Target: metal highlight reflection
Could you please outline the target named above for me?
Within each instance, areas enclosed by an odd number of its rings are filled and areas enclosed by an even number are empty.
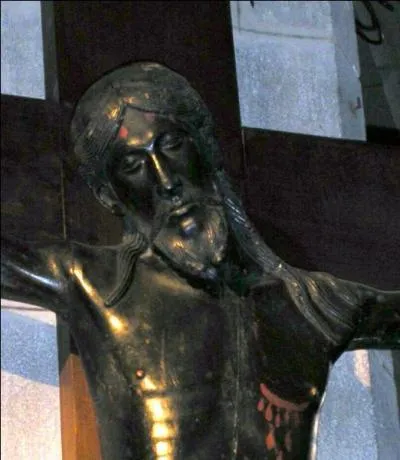
[[[129,323],[125,320],[106,308],[103,300],[101,296],[94,286],[90,282],[83,274],[82,267],[78,265],[74,265],[70,270],[71,275],[75,277],[86,294],[95,304],[102,316],[106,323],[110,328],[114,334],[119,335],[126,334],[130,329]]]
[[[172,406],[172,400],[168,397],[150,397],[145,401],[145,405],[148,419],[151,425],[151,430],[150,434],[154,452],[157,460],[171,460],[176,458],[176,443],[175,441],[177,437],[176,416],[175,412]]]

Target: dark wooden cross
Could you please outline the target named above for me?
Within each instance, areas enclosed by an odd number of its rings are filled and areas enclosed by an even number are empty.
[[[286,261],[301,268],[330,272],[336,276],[388,289],[398,287],[400,250],[400,147],[393,145],[362,143],[259,130],[241,129],[229,8],[229,2],[202,1],[68,2],[43,2],[43,19],[47,100],[43,101],[2,95],[2,232],[30,240],[69,238],[92,244],[114,244],[120,241],[121,229],[119,221],[96,203],[87,187],[63,159],[68,158],[67,128],[73,106],[86,87],[107,71],[129,61],[145,60],[162,62],[185,76],[202,96],[214,116],[227,170],[234,179],[252,219],[269,245]],[[63,460],[101,459],[92,405],[78,356],[65,324],[58,323]]]

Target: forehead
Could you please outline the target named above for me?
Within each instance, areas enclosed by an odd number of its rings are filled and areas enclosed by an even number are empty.
[[[122,124],[121,125],[118,134],[118,140],[130,147],[138,147],[147,145],[151,143],[161,134],[178,130],[182,130],[183,126],[172,115],[168,116],[158,114],[154,112],[147,112],[136,109],[132,107],[127,107]]]

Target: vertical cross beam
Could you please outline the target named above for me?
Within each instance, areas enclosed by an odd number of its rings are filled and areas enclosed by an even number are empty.
[[[185,76],[203,98],[215,117],[216,127],[227,169],[239,183],[243,175],[239,109],[229,6],[229,2],[193,1],[77,2],[60,1],[45,7],[47,12],[47,30],[50,37],[52,32],[51,24],[54,20],[55,46],[47,44],[47,88],[49,98],[58,100],[62,106],[64,126],[67,130],[71,109],[87,87],[106,72],[127,62],[140,60],[160,62]],[[86,458],[99,459],[93,412],[81,366],[76,354],[69,354],[74,347],[65,329],[60,327],[60,355],[65,363],[61,372],[62,425],[63,437],[63,458],[69,460]],[[74,171],[65,168],[64,193],[65,226],[67,238],[94,244],[115,244],[121,240],[121,226],[119,221],[99,205]],[[64,152],[68,152],[67,137],[64,130]],[[81,442],[86,436],[90,442]]]

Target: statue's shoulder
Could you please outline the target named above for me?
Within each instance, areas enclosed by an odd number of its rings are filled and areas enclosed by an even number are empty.
[[[70,253],[76,262],[85,263],[96,263],[101,264],[112,263],[118,263],[118,259],[125,258],[129,255],[134,258],[138,257],[142,251],[137,247],[129,243],[125,243],[121,242],[120,244],[112,245],[94,245],[73,241],[65,242],[65,250]]]
[[[279,277],[271,273],[254,273],[250,272],[246,277],[246,283],[248,292],[261,292],[265,291],[268,292],[272,289],[278,288],[278,286],[283,286],[283,280]]]
[[[69,242],[71,257],[70,264],[81,273],[90,284],[100,293],[107,303],[113,304],[126,290],[129,284],[136,264],[143,249],[142,247],[131,240],[120,244],[109,246],[99,246],[73,242]]]
[[[85,272],[96,266],[96,272],[99,273],[103,271],[115,271],[118,255],[122,250],[121,245],[110,246],[100,245],[95,245],[87,244],[75,241],[70,241],[67,243],[68,249],[67,248],[70,258],[70,262],[85,268]]]

